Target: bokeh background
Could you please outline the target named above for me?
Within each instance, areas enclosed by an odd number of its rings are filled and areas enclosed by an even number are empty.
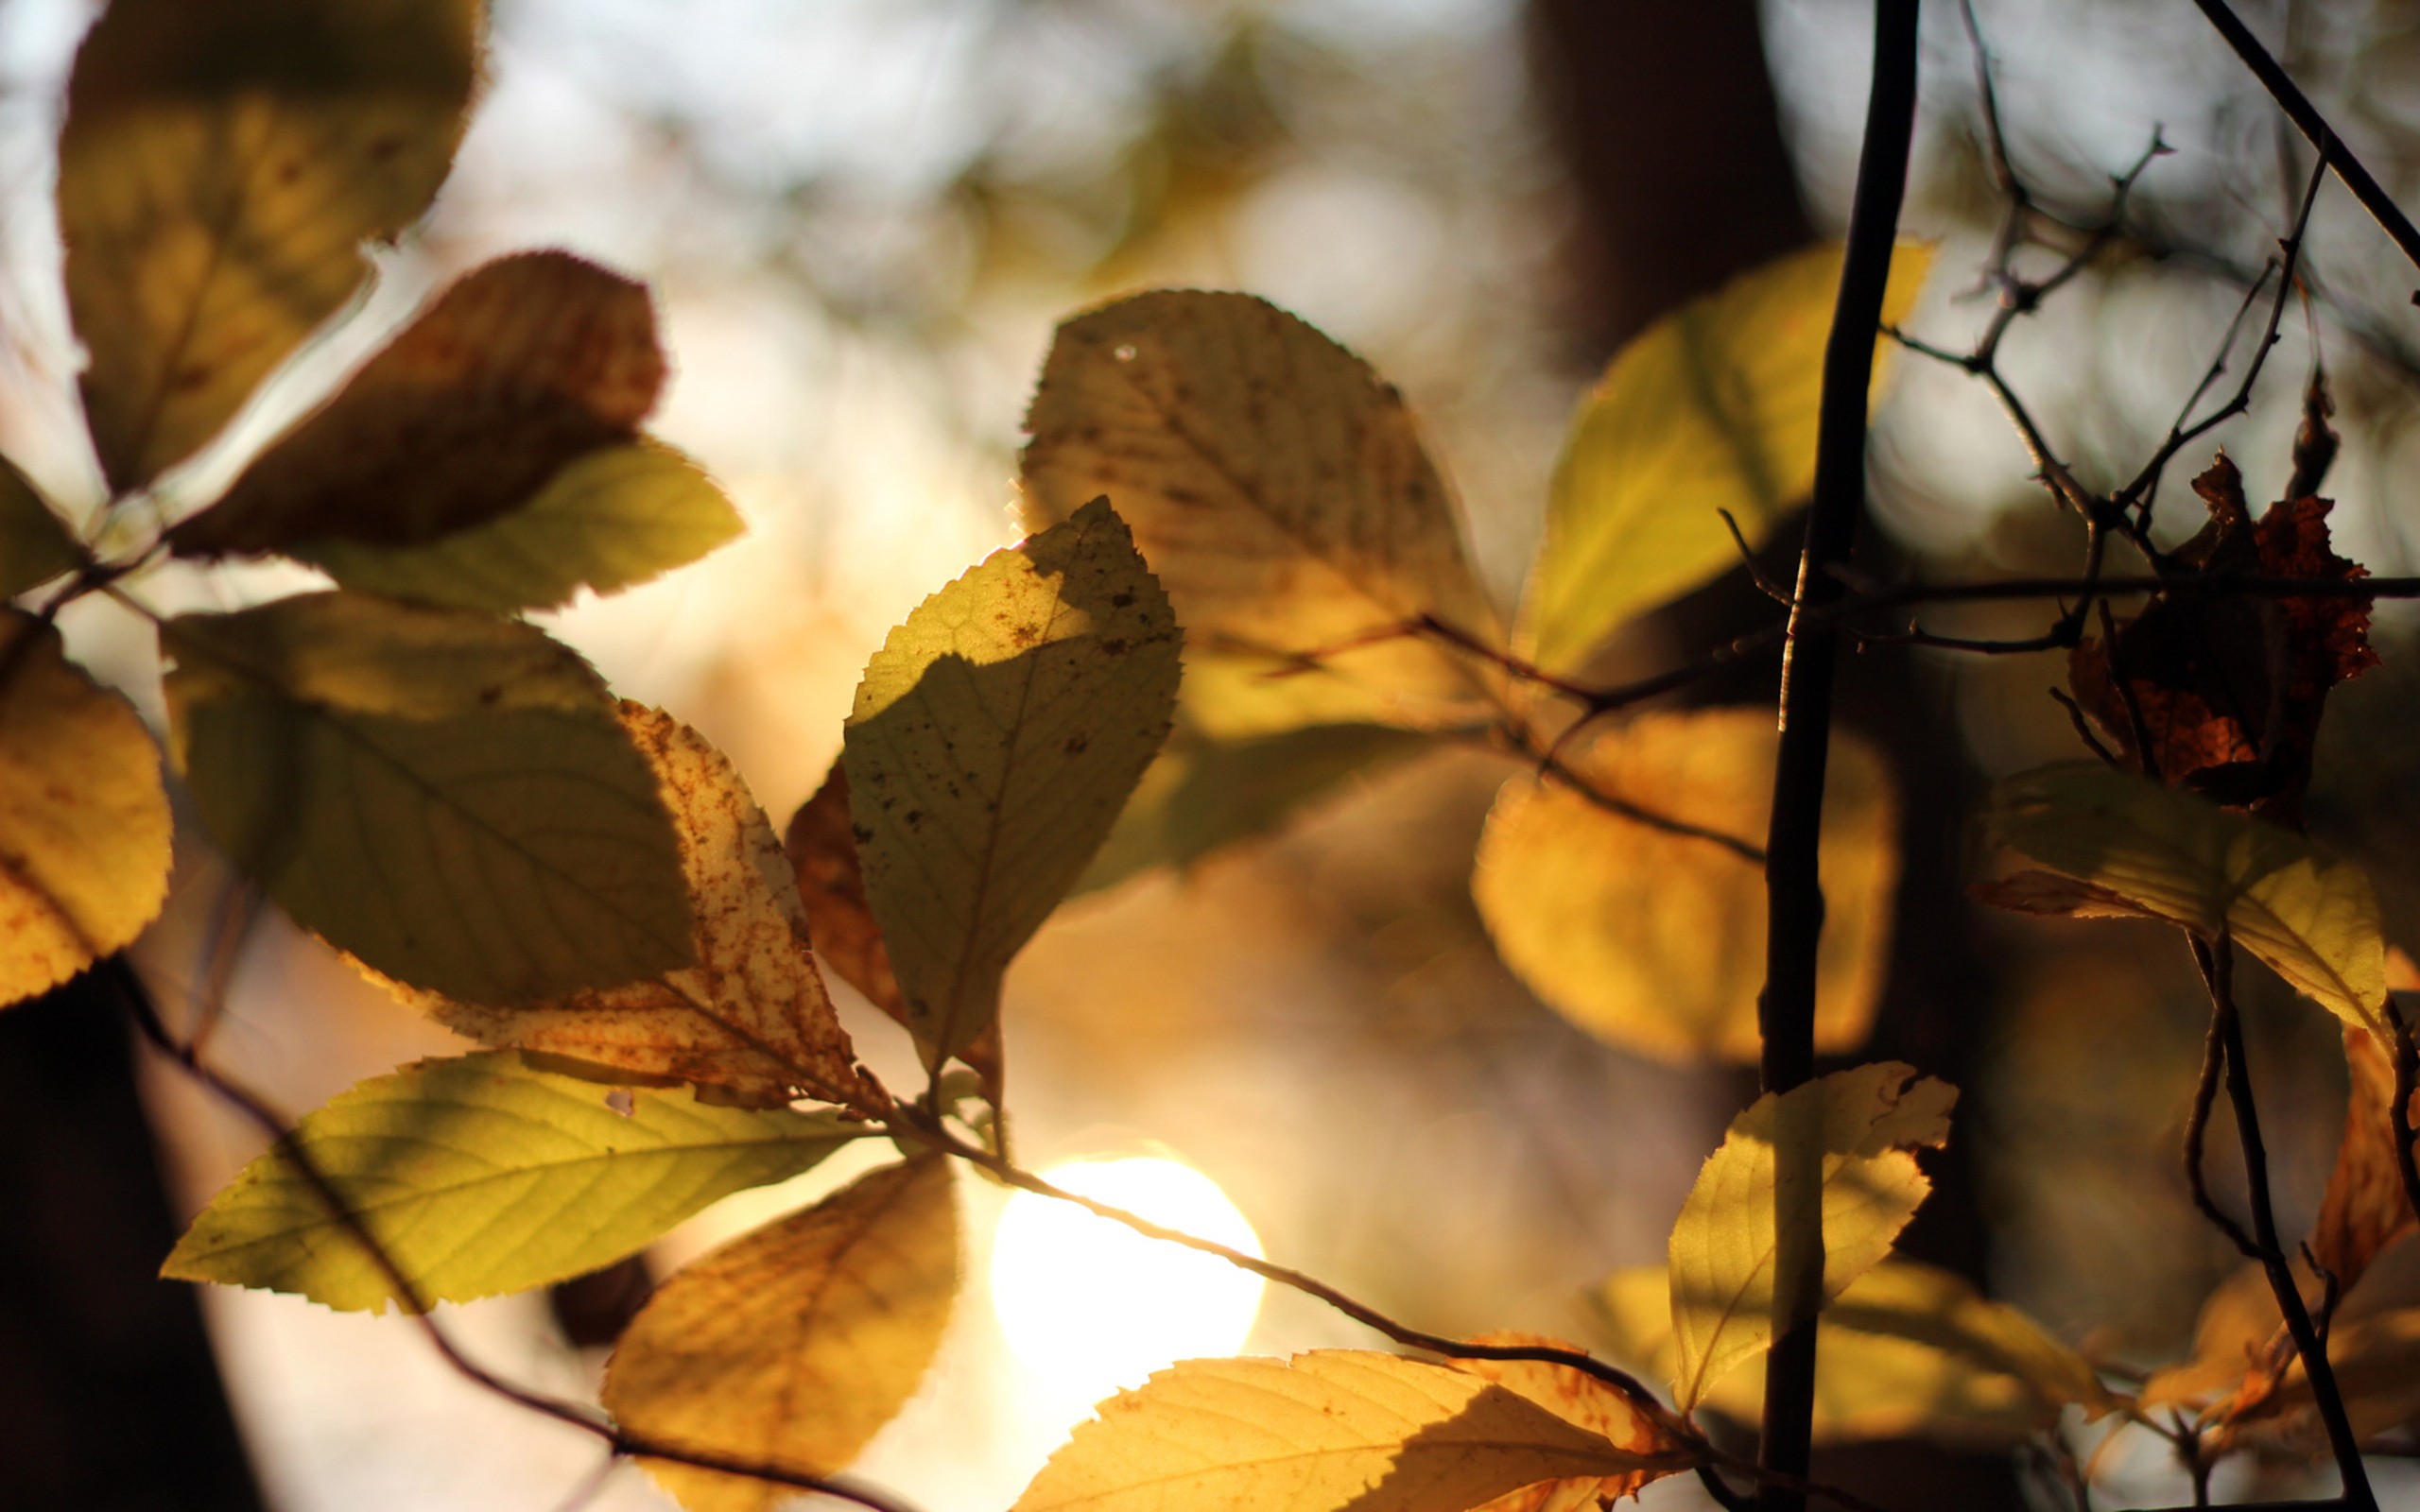
[[[1367,355],[1410,397],[1461,493],[1483,577],[1509,602],[1537,539],[1546,479],[1574,404],[1617,343],[1675,303],[1841,225],[1853,174],[1872,8],[1856,0],[1613,4],[1598,0],[495,0],[490,83],[448,189],[349,322],[316,343],[163,504],[201,498],[446,278],[509,249],[562,245],[651,282],[678,371],[658,428],[715,472],[751,523],[745,541],[666,580],[548,618],[628,696],[667,706],[725,747],[778,817],[821,780],[864,658],[921,597],[1006,540],[1021,409],[1056,318],[1115,293],[1164,284],[1250,288]],[[1470,850],[1504,764],[1466,752],[1374,770],[1271,838],[1071,903],[1011,973],[1007,1017],[1018,1137],[1027,1160],[1164,1152],[1218,1181],[1277,1256],[1436,1331],[1527,1327],[1588,1340],[1587,1287],[1614,1266],[1655,1261],[1691,1176],[1754,1083],[1740,1071],[1654,1064],[1596,1043],[1537,1004],[1497,963],[1467,898]],[[2124,1363],[2172,1358],[2229,1253],[2189,1212],[2174,1156],[2201,1036],[2189,968],[2168,935],[2027,926],[1968,907],[1966,811],[1990,777],[2073,750],[2054,658],[1968,659],[1880,647],[1848,667],[1848,716],[1888,748],[1904,790],[1907,864],[1893,985],[1867,1058],[1900,1056],[1967,1089],[1938,1195],[1907,1242]],[[2005,369],[2087,482],[2121,482],[2165,432],[2288,221],[2311,159],[2188,6],[2141,0],[1978,0],[2014,163],[2045,204],[2084,227],[2110,215],[2113,177],[2162,138],[2105,255],[2009,341]],[[200,1300],[244,1455],[210,1449],[212,1359],[164,1352],[149,1421],[0,1425],[0,1463],[72,1436],[165,1435],[180,1507],[634,1509],[665,1504],[631,1469],[591,1486],[592,1445],[468,1387],[400,1320],[336,1314],[292,1297],[215,1292]],[[2258,489],[2282,478],[2301,382],[2324,359],[2348,443],[2331,482],[2338,546],[2383,574],[2413,571],[2420,333],[2412,273],[2342,194],[2315,215],[2307,280],[2250,413],[2221,434]],[[298,1111],[405,1058],[458,1049],[275,919],[231,918],[207,851],[181,837],[180,892],[145,961],[168,996],[201,992],[214,940],[238,941],[209,1054]],[[86,0],[0,0],[0,446],[71,506],[100,497],[80,432],[48,193],[60,95]],[[2076,543],[1989,395],[1962,373],[1903,357],[1877,425],[1868,572],[2065,572]],[[979,1238],[964,1306],[941,1369],[860,1469],[934,1512],[1005,1506],[1085,1398],[1006,1348],[982,1275],[995,1193],[968,1184]],[[2242,9],[2391,190],[2420,204],[2420,6],[2398,0],[2245,0]],[[2404,616],[2380,610],[2388,666],[2339,694],[2313,825],[2377,870],[2401,938],[2420,938],[2420,744]],[[1979,269],[2003,206],[1988,172],[1973,53],[1957,4],[1934,0],[1908,229],[1941,246],[1915,329],[1957,347],[1990,316]],[[2342,1062],[2320,1017],[2263,1000],[2254,1020],[2289,1230],[2307,1228],[2341,1119]],[[557,1390],[591,1390],[601,1337],[645,1280],[628,1272],[579,1292],[446,1310],[490,1363]],[[174,1211],[198,1207],[258,1145],[172,1074],[147,1063],[140,1083]],[[1824,1472],[1909,1505],[2024,1505],[2024,1478],[2001,1462],[1891,1445],[1829,1456]],[[120,1163],[68,1191],[0,1168],[0,1190],[38,1193],[27,1246],[75,1255],[154,1249],[88,1215],[104,1183],[147,1181],[144,1141],[92,1139]],[[1742,572],[1650,619],[1606,654],[1605,675],[1655,666],[1771,616]],[[69,1042],[26,1009],[0,1022],[7,1138],[57,1143],[73,1116],[39,1057]],[[91,599],[70,614],[76,649],[156,710],[146,627]],[[1280,1352],[1367,1337],[1297,1297],[1268,1297],[1248,1347]],[[654,1272],[840,1173],[739,1200],[657,1246]],[[161,606],[236,603],[292,586],[299,569],[155,582]],[[16,1320],[22,1360],[125,1352]],[[1687,702],[1767,702],[1771,663],[1688,690]],[[2179,1494],[2147,1452],[2105,1464],[2119,1496]],[[2040,607],[1969,613],[1964,628],[2039,629]],[[1651,1504],[1695,1505],[1696,1487],[1668,1482]]]

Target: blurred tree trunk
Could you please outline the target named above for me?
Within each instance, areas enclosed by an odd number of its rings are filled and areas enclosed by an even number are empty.
[[[1568,250],[1566,319],[1579,359],[1598,364],[1658,315],[1811,239],[1764,60],[1754,0],[1710,0],[1691,6],[1609,3],[1605,0],[1530,0],[1532,63],[1548,121],[1579,197],[1578,231]],[[1959,868],[1958,826],[1982,789],[1960,736],[1945,681],[1902,649],[1846,658],[1840,695],[1843,720],[1883,746],[1901,785],[1905,857],[1889,993],[1873,1040],[1855,1060],[1903,1058],[1962,1086],[1969,1083],[1991,1016],[1988,988],[1999,975],[1980,955]],[[1819,1452],[1816,1474],[1894,1503],[1983,1509],[2022,1506],[2011,1462],[1903,1442]],[[1979,1279],[1989,1243],[1963,1140],[1931,1162],[1938,1185],[1902,1247]],[[1668,644],[1703,647],[1771,621],[1776,610],[1739,572],[1662,611]],[[1693,690],[1692,701],[1771,702],[1775,669],[1769,662]],[[1793,578],[1800,531],[1785,527],[1765,554],[1771,578]],[[1863,567],[1887,579],[1900,567],[1888,543],[1868,529],[1858,544]]]

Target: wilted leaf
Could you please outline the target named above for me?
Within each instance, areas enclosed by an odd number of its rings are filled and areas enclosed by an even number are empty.
[[[1187,630],[1194,664],[1212,653],[1251,652],[1244,677],[1429,614],[1471,634],[1494,639],[1497,621],[1463,558],[1458,511],[1400,395],[1358,358],[1297,318],[1248,295],[1160,290],[1079,315],[1060,328],[1028,417],[1023,468],[1026,517],[1034,529],[1073,516],[1086,501],[1106,494],[1126,521]],[[1398,637],[1323,658],[1322,667],[1278,681],[1256,733],[1290,725],[1368,720],[1425,724],[1470,713],[1488,695],[1478,671],[1426,641]]]
[[[481,1040],[695,1084],[721,1099],[771,1108],[801,1092],[836,1103],[862,1105],[872,1096],[810,954],[807,919],[778,837],[730,763],[693,730],[658,711],[625,701],[619,715],[671,806],[681,867],[696,920],[689,956],[696,965],[550,1000],[486,1006],[423,993],[403,993],[453,1028]]]
[[[1463,1370],[1368,1351],[1328,1350],[1277,1359],[1205,1359],[1181,1363],[1109,1400],[1055,1453],[1015,1504],[1014,1512],[1461,1512],[1538,1481],[1610,1476],[1677,1468],[1670,1460],[1651,1463],[1522,1396]]]
[[[1274,831],[1303,808],[1319,802],[1355,777],[1397,764],[1429,747],[1428,736],[1376,725],[1320,725],[1258,738],[1218,740],[1179,728],[1137,788],[1090,868],[1075,886],[1079,894],[1108,887],[1160,866],[1184,869],[1226,845]]]
[[[75,538],[23,472],[4,456],[0,456],[0,599],[12,598],[29,589],[78,567],[84,556]]]
[[[1976,889],[1984,900],[2026,911],[2092,917],[2129,916],[2165,919],[2212,940],[2223,932],[2295,988],[2356,1026],[2380,1031],[2386,992],[2384,954],[2377,899],[2360,868],[2326,855],[2298,833],[2097,763],[2056,764],[2006,779],[1994,790],[1985,812],[1986,830],[1998,845],[2049,869],[2052,879],[2027,872]]]
[[[1768,265],[1662,318],[1618,352],[1576,419],[1551,485],[1546,534],[1530,586],[1524,624],[1538,662],[1551,670],[1576,669],[1622,623],[1720,575],[1738,562],[1738,551],[1718,511],[1729,510],[1751,543],[1758,542],[1812,490],[1823,359],[1841,278],[1842,249],[1824,245]],[[1929,248],[1904,243],[1895,250],[1882,321],[1896,324],[1910,312],[1931,259]],[[1878,386],[1890,352],[1886,345],[1876,352]]]
[[[1884,1062],[1835,1073],[1781,1094],[1766,1094],[1734,1120],[1723,1143],[1702,1169],[1670,1236],[1670,1301],[1675,1339],[1675,1397],[1684,1411],[1694,1406],[1717,1381],[1824,1305],[1882,1260],[1931,1187],[1910,1151],[1945,1144],[1956,1090],[1899,1063]],[[1820,1217],[1824,1256],[1820,1297],[1803,1306],[1778,1294],[1776,1273],[1777,1205],[1801,1222],[1817,1218],[1813,1193],[1776,1192],[1779,1146],[1788,1143],[1812,1175],[1820,1159]]]
[[[1503,959],[1542,999],[1591,1033],[1624,1049],[1668,1057],[1709,1056],[1753,1061],[1759,1046],[1755,1004],[1763,983],[1766,900],[1763,871],[1754,860],[1704,837],[1671,833],[1611,811],[1556,779],[1515,778],[1503,788],[1478,842],[1473,894]],[[1898,868],[1894,806],[1884,764],[1866,743],[1843,734],[1833,741],[1820,862],[1827,916],[1818,958],[1817,1046],[1829,1053],[1850,1050],[1865,1039],[1883,983]],[[1567,761],[1597,790],[1665,817],[1760,844],[1768,822],[1777,736],[1770,711],[1721,710],[1645,715],[1597,739]]]
[[[417,609],[339,591],[290,598],[229,615],[183,615],[162,627],[162,648],[178,663],[165,684],[179,758],[206,828],[233,861],[297,919],[386,975],[472,1002],[508,1003],[634,979],[690,961],[690,916],[671,825],[653,775],[622,729],[600,679],[578,656],[530,627],[479,613]]]
[[[907,1024],[909,1015],[869,902],[852,818],[847,773],[837,759],[815,794],[794,814],[784,834],[784,849],[795,874],[816,956],[892,1019]]]
[[[959,1281],[959,1227],[947,1161],[927,1158],[876,1171],[821,1202],[723,1246],[670,1277],[631,1324],[609,1363],[602,1400],[623,1429],[665,1447],[706,1451],[821,1476],[841,1470],[916,1390],[937,1349]],[[768,1484],[649,1460],[649,1470],[692,1512],[757,1512],[794,1493]]]
[[[628,1112],[616,1111],[596,1083],[535,1067],[510,1051],[424,1061],[362,1083],[303,1118],[288,1140],[252,1161],[196,1219],[162,1270],[166,1277],[296,1292],[333,1308],[382,1310],[397,1298],[385,1274],[284,1151],[296,1145],[416,1288],[419,1301],[461,1300],[544,1285],[616,1262],[721,1195],[786,1178],[813,1166],[861,1132],[830,1114],[748,1110],[700,1104],[687,1091],[628,1091]]]
[[[484,8],[474,0],[114,0],[83,42],[69,86],[57,191],[70,316],[91,360],[80,383],[91,430],[110,486],[122,491],[144,484],[211,438],[276,364],[361,289],[370,270],[361,243],[396,235],[427,210],[456,148],[475,77]]]
[[[2344,1289],[2356,1285],[2373,1259],[2394,1237],[2414,1226],[2414,1213],[2402,1182],[2392,1116],[2396,1078],[2390,1052],[2372,1032],[2347,1025],[2342,1029],[2350,1086],[2345,1126],[2310,1243],[2314,1255]]]
[[[1467,1359],[1449,1362],[1458,1367],[1512,1391],[1646,1461],[1640,1468],[1616,1474],[1539,1482],[1495,1498],[1473,1512],[1590,1512],[1619,1498],[1634,1495],[1646,1484],[1681,1468],[1681,1449],[1623,1396],[1598,1379],[1571,1367],[1540,1362]],[[1550,1337],[1512,1332],[1490,1332],[1471,1341],[1486,1345],[1577,1348]]]
[[[2013,1447],[2055,1421],[2063,1405],[2080,1404],[2095,1417],[2118,1404],[2087,1362],[2014,1308],[1983,1298],[1962,1277],[1894,1257],[1852,1281],[1820,1315],[1813,1429],[1818,1443],[1915,1437],[1976,1449]],[[1675,1370],[1668,1277],[1664,1267],[1643,1266],[1617,1272],[1600,1289],[1599,1299],[1618,1354],[1646,1369]],[[1761,1420],[1764,1362],[1750,1359],[1711,1385],[1701,1403],[1745,1424]]]
[[[1179,629],[1120,518],[1098,499],[1066,522],[994,555],[921,605],[870,661],[847,725],[843,757],[867,888],[917,1039],[932,1066],[977,1041],[994,1021],[1004,969],[1080,875],[1167,732],[1179,675]]]
[[[508,611],[560,607],[583,587],[607,594],[697,559],[738,535],[744,527],[727,498],[694,462],[658,442],[643,441],[601,447],[566,463],[522,507],[422,545],[391,547],[331,537],[292,547],[290,554],[323,570],[348,586],[420,602]]]
[[[97,686],[65,657],[58,630],[16,610],[0,610],[0,1005],[43,992],[133,940],[164,904],[171,858],[171,816],[161,781],[159,753],[142,721],[121,696]]]
[[[190,558],[282,551],[310,558],[313,546],[334,545],[334,564],[354,565],[375,556],[364,547],[417,547],[491,522],[532,499],[567,463],[600,448],[627,443],[654,404],[666,371],[646,287],[563,252],[523,253],[488,263],[456,282],[327,403],[265,449],[217,503],[168,533],[175,551]],[[541,544],[562,525],[544,521],[520,532]],[[582,496],[550,501],[557,519]]]

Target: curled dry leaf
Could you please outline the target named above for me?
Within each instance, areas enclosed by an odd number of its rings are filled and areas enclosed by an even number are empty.
[[[1694,1406],[1723,1376],[1837,1297],[1852,1281],[1881,1262],[1931,1187],[1910,1152],[1945,1143],[1957,1091],[1901,1063],[1884,1062],[1835,1073],[1784,1093],[1764,1095],[1739,1115],[1700,1174],[1673,1228],[1669,1246],[1670,1299],[1675,1343],[1674,1398],[1685,1411]],[[1776,1249],[1794,1231],[1800,1243],[1812,1239],[1818,1222],[1824,1252],[1819,1297],[1786,1297],[1777,1281]],[[1784,1182],[1783,1167],[1806,1172],[1821,1188]]]
[[[171,859],[171,815],[161,780],[159,751],[136,713],[120,695],[102,689],[67,659],[57,628],[15,610],[0,610],[0,1005],[43,992],[133,940],[164,902]]]
[[[1616,1474],[1544,1481],[1501,1495],[1473,1512],[1590,1512],[1685,1466],[1685,1452],[1623,1396],[1600,1381],[1572,1367],[1540,1362],[1469,1359],[1449,1362],[1460,1368],[1510,1390],[1642,1459],[1639,1467]],[[1552,1337],[1499,1331],[1479,1335],[1470,1342],[1487,1345],[1579,1349]]]
[[[609,1363],[602,1400],[623,1430],[661,1446],[704,1452],[817,1476],[842,1470],[915,1392],[939,1347],[959,1282],[959,1223],[947,1160],[929,1157],[878,1170],[812,1207],[774,1221],[707,1254],[669,1278],[630,1324]],[[760,1512],[795,1493],[767,1483],[648,1459],[649,1471],[692,1512]]]
[[[553,1000],[482,1005],[406,990],[404,994],[448,1025],[490,1044],[512,1046],[645,1075],[677,1079],[744,1106],[775,1107],[799,1094],[858,1108],[876,1106],[880,1095],[857,1066],[810,954],[807,919],[779,839],[729,762],[693,730],[663,713],[625,701],[621,721],[649,764],[672,812],[682,868],[695,915],[694,966]]]
[[[2397,1081],[2391,1054],[2377,1034],[2346,1024],[2343,1035],[2350,1087],[2345,1125],[2310,1242],[2313,1254],[2344,1290],[2354,1287],[2380,1249],[2416,1224],[2396,1155],[2392,1108]]]
[[[784,849],[793,869],[817,958],[891,1018],[905,1025],[908,1013],[869,901],[851,816],[848,778],[844,765],[837,760],[813,796],[793,816],[784,834]]]

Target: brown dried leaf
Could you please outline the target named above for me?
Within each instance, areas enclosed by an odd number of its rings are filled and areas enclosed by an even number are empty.
[[[2356,1285],[2372,1262],[2390,1241],[2414,1226],[2415,1217],[2403,1185],[2391,1113],[2396,1080],[2391,1054],[2377,1035],[2348,1024],[2342,1032],[2351,1085],[2345,1126],[2311,1239],[2311,1250],[2345,1290]]]
[[[784,848],[795,874],[815,952],[821,961],[894,1020],[905,1024],[909,1017],[879,927],[871,911],[850,809],[848,781],[843,764],[836,760],[820,788],[793,816],[784,835]]]
[[[1508,1389],[1646,1461],[1681,1454],[1682,1449],[1616,1390],[1577,1369],[1539,1361],[1451,1360],[1453,1366]],[[1676,1471],[1681,1461],[1664,1465],[1648,1464],[1615,1474],[1544,1481],[1496,1497],[1472,1512],[1581,1512],[1635,1493],[1648,1483]],[[1478,1334],[1472,1342],[1486,1345],[1579,1349],[1552,1337],[1512,1332]]]

